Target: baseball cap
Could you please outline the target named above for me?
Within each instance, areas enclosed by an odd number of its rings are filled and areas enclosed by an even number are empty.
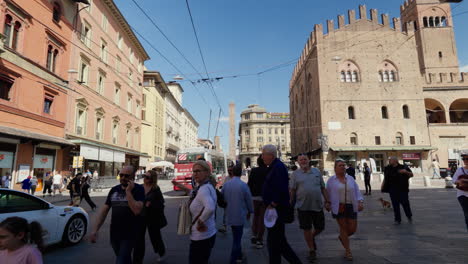
[[[275,208],[270,208],[265,211],[264,218],[264,223],[267,228],[270,228],[274,226],[278,217],[278,216],[277,212]]]

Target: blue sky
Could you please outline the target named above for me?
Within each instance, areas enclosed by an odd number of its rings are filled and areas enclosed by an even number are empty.
[[[327,19],[336,20],[337,14],[347,14],[347,9],[355,9],[357,14],[358,4],[365,4],[368,9],[375,8],[379,10],[379,14],[386,13],[393,17],[399,17],[399,7],[403,0],[329,0],[325,1],[309,0],[189,0],[190,6],[210,77],[219,77],[248,74],[254,74],[250,76],[223,79],[213,84],[223,111],[218,133],[222,138],[223,149],[228,149],[228,126],[226,120],[228,113],[228,104],[232,101],[236,103],[236,118],[249,104],[258,103],[271,112],[289,112],[288,86],[294,64],[259,75],[257,73],[276,65],[288,62],[298,57],[314,25],[320,23],[324,24]],[[170,39],[203,76],[206,76],[197,46],[185,0],[134,0],[147,12]],[[134,27],[174,64],[190,79],[196,80],[201,78],[163,37],[131,0],[114,0],[132,27]],[[209,109],[213,110],[210,137],[214,136],[219,107],[207,84],[196,84],[199,92],[188,81],[181,81],[184,88],[183,106],[189,109],[200,125],[199,137],[206,138],[208,134]],[[468,12],[454,17],[455,29],[460,65],[468,72],[468,27],[462,27],[468,22]],[[149,70],[156,70],[161,72],[166,81],[171,81],[174,76],[179,73],[145,42],[141,40],[152,59],[145,64]],[[468,0],[459,4],[452,4],[454,15],[468,11]]]

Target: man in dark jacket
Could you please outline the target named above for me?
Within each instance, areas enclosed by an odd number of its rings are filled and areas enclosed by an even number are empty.
[[[408,196],[409,190],[409,178],[413,177],[412,171],[406,166],[399,164],[397,157],[389,157],[389,165],[385,168],[384,173],[385,180],[384,181],[383,192],[389,192],[392,203],[394,210],[394,216],[395,224],[397,225],[401,224],[401,220],[400,205],[401,204],[407,217],[409,222],[412,222],[412,214],[411,210]]]
[[[267,241],[269,256],[269,263],[272,264],[281,263],[281,258],[282,256],[290,263],[296,264],[301,262],[288,243],[285,234],[285,215],[290,205],[289,202],[289,181],[287,168],[277,157],[277,148],[273,145],[265,145],[262,150],[262,156],[264,163],[268,166],[269,170],[264,182],[262,194],[263,201],[267,209],[275,208],[278,216],[274,224],[271,228],[268,228],[268,236]]]

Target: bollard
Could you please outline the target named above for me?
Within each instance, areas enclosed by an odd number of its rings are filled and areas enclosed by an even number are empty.
[[[453,185],[452,178],[449,176],[445,178],[445,188],[451,188],[455,187]]]
[[[427,187],[431,187],[431,181],[429,176],[424,176],[424,186]]]
[[[384,180],[384,175],[383,174],[379,174],[381,184]]]

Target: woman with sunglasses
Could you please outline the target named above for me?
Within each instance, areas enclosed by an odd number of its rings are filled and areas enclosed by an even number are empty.
[[[217,199],[216,191],[211,183],[210,185],[211,166],[205,161],[199,160],[194,163],[192,170],[193,174],[193,178],[196,183],[196,188],[192,191],[190,199],[190,212],[192,216],[192,224],[190,239],[191,239],[189,255],[189,264],[203,264],[208,263],[211,253],[212,248],[214,247],[216,235],[215,214]]]
[[[144,174],[144,183],[143,185],[145,193],[145,199],[143,205],[142,215],[144,219],[144,223],[142,224],[137,236],[136,246],[134,250],[133,263],[137,264],[139,263],[143,263],[145,252],[145,239],[146,229],[148,229],[149,236],[155,253],[159,254],[159,258],[157,261],[162,261],[166,254],[165,247],[161,234],[161,229],[167,225],[167,221],[164,213],[165,203],[161,190],[157,183],[158,177],[157,173],[151,169]]]
[[[452,180],[456,184],[457,192],[457,198],[463,210],[465,218],[465,222],[468,230],[468,193],[467,189],[468,185],[468,153],[466,154],[462,154],[462,159],[464,164],[465,165],[459,168],[458,168],[454,175]]]

